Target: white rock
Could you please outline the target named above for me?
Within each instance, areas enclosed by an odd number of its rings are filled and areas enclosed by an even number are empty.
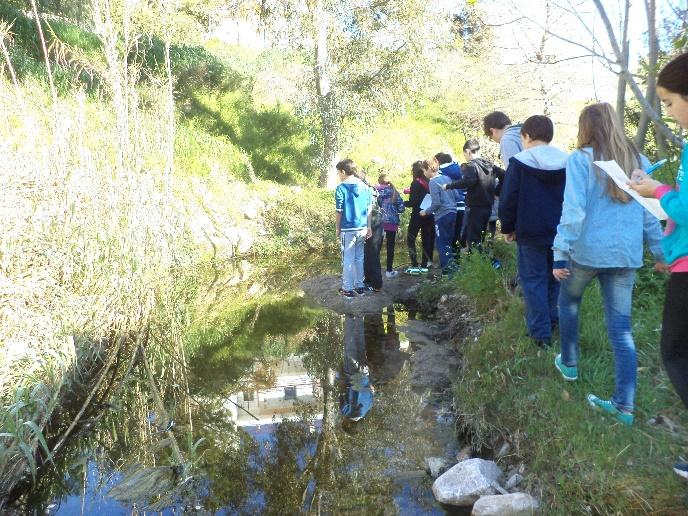
[[[426,465],[426,469],[429,473],[432,478],[437,478],[447,470],[452,465],[449,461],[444,458],[440,457],[429,457],[425,459]]]
[[[435,498],[441,503],[458,506],[469,506],[473,504],[483,495],[492,495],[496,492],[493,486],[503,475],[502,471],[494,462],[481,459],[473,458],[459,463],[440,476],[433,484],[432,488]]]
[[[507,481],[504,487],[507,489],[512,489],[517,486],[524,480],[523,476],[518,473],[516,473],[510,477]]]
[[[514,494],[485,496],[481,497],[475,504],[472,511],[472,516],[527,516],[537,514],[539,510],[539,505],[538,500],[525,493],[512,493]]]

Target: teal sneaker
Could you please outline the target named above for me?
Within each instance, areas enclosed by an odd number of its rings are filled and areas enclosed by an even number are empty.
[[[425,274],[429,272],[429,269],[426,267],[419,267],[418,270],[419,274]]]
[[[416,276],[421,274],[421,271],[419,267],[407,267],[404,272],[409,275]]]
[[[610,400],[603,400],[594,395],[589,393],[586,398],[589,405],[594,409],[598,409],[608,414],[613,416],[621,423],[626,426],[631,426],[633,423],[634,417],[632,413],[619,410]]]
[[[577,366],[567,366],[562,362],[560,353],[555,358],[554,363],[555,367],[561,374],[565,381],[576,381],[578,377]]]

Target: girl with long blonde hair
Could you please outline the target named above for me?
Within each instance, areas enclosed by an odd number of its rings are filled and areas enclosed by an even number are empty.
[[[555,366],[567,382],[578,379],[578,314],[583,293],[590,282],[597,277],[602,293],[608,338],[614,353],[616,389],[608,400],[588,393],[587,400],[591,407],[600,409],[625,425],[632,425],[636,384],[637,357],[631,330],[631,302],[636,270],[643,264],[643,241],[647,242],[659,265],[663,260],[660,243],[662,235],[659,223],[652,215],[620,189],[592,162],[615,160],[629,177],[634,169],[650,167],[648,160],[640,154],[625,133],[613,108],[605,102],[585,107],[580,115],[577,148],[569,157],[566,168],[566,181],[562,214],[553,245],[554,257],[553,275],[561,282],[559,300],[561,353],[555,359]]]

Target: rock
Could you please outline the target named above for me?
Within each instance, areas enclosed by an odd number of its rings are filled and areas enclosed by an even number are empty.
[[[500,457],[504,457],[510,450],[511,446],[508,442],[504,442],[503,444],[497,453],[497,457],[502,458]]]
[[[524,477],[518,473],[516,473],[509,477],[509,478],[505,484],[505,488],[508,490],[512,489],[519,485],[524,479]]]
[[[435,498],[441,503],[458,506],[469,506],[473,504],[483,495],[493,495],[496,491],[493,486],[503,475],[502,470],[493,462],[475,458],[458,463],[433,482],[432,490]]]
[[[425,459],[426,466],[426,470],[432,478],[437,478],[450,468],[453,464],[444,458],[440,457],[429,457]]]
[[[525,493],[514,493],[512,494],[502,495],[484,496],[478,499],[474,506],[471,514],[474,516],[525,516],[535,514],[539,512],[539,505],[538,500]]]

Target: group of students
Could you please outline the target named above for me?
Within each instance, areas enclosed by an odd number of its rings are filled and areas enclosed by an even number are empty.
[[[628,138],[617,114],[608,103],[585,106],[580,115],[576,148],[570,155],[552,146],[554,127],[548,116],[535,115],[515,126],[504,113],[494,112],[484,118],[484,134],[499,144],[506,172],[480,157],[478,141],[471,140],[463,147],[467,163],[459,167],[448,155],[438,154],[434,159],[413,163],[409,201],[401,203],[398,192],[385,198],[394,200],[396,213],[395,230],[399,223],[398,212],[409,206],[412,210],[407,239],[412,268],[426,269],[436,244],[442,268],[450,267],[457,244],[480,245],[496,206],[502,231],[507,241],[516,242],[518,249],[518,281],[523,293],[528,334],[539,347],[550,347],[553,329],[559,327],[560,352],[553,363],[566,382],[578,379],[579,346],[578,341],[580,302],[586,288],[595,277],[601,288],[608,336],[615,358],[615,391],[608,399],[588,393],[587,402],[625,425],[632,425],[637,377],[637,358],[632,334],[631,309],[636,270],[643,265],[643,243],[647,244],[656,262],[656,271],[671,272],[666,291],[660,351],[666,371],[684,404],[688,409],[688,318],[684,315],[688,302],[688,187],[681,187],[688,169],[688,145],[684,146],[675,187],[657,182],[646,171],[651,165]],[[371,188],[353,177],[353,163],[347,160],[337,165],[342,181],[336,192],[337,232],[341,239],[344,295],[354,295],[354,289],[365,288],[362,268],[365,240],[372,235]],[[666,111],[683,129],[688,130],[688,53],[669,62],[658,75],[657,94]],[[592,162],[614,160],[626,173],[630,187],[644,197],[657,198],[668,217],[665,227]],[[420,231],[424,253],[419,265],[414,243]],[[688,479],[688,464],[678,462],[673,470]],[[392,249],[395,233],[386,235]],[[392,264],[388,253],[388,272]]]

